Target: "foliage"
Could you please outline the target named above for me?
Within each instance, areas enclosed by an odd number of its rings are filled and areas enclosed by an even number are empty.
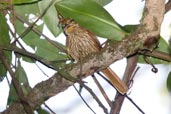
[[[11,3],[14,4],[27,4],[37,2],[41,0],[11,0]],[[1,0],[0,3],[7,4],[9,3],[9,1],[3,0]]]
[[[49,43],[47,40],[48,39],[43,38],[42,40],[41,35],[42,34],[36,34],[32,31],[30,31],[22,38],[25,43],[31,47],[35,51],[36,55],[37,55],[46,59],[50,61],[56,61],[67,58],[66,57],[66,55],[62,53],[62,51],[56,48],[55,50],[55,46],[50,43],[52,43],[56,45],[59,45],[64,48],[65,47],[61,44],[52,40],[51,39]],[[19,6],[15,6],[16,12],[17,10],[18,15],[22,16],[27,22],[32,22],[29,24],[33,24],[34,20],[38,18],[38,15],[40,15],[43,9],[42,6],[43,3],[41,3],[49,0],[44,0],[46,1],[41,1],[40,3],[32,4],[26,4]],[[58,16],[54,15],[50,17],[52,19],[54,19],[54,21],[49,21],[49,18],[46,18],[45,17],[47,17],[47,14],[46,14],[44,18],[44,21],[42,24],[36,24],[36,29],[37,29],[42,32],[43,30],[43,24],[44,26],[46,22],[46,24],[52,32],[55,35],[59,34],[59,29],[57,26],[57,17]],[[16,27],[17,33],[21,34],[25,32],[24,31],[28,29],[25,25],[18,20],[17,21]],[[52,7],[51,5],[50,12],[46,12],[51,14],[53,11]],[[31,13],[33,16],[32,18],[28,17],[30,16]],[[24,8],[25,10],[20,10]],[[46,56],[44,55],[46,52]],[[53,13],[53,14],[57,14],[55,13]],[[50,25],[54,24],[53,25],[53,26]],[[34,13],[33,11],[34,8]],[[44,8],[46,8],[45,6]],[[56,32],[55,30],[56,28]],[[51,10],[52,9],[52,12]],[[51,26],[48,26],[49,25]],[[57,27],[54,27],[55,26]]]
[[[120,40],[124,37],[125,33],[123,30],[121,30],[115,21],[109,13],[100,5],[95,2],[91,0],[79,0],[81,1],[75,0],[63,0],[65,1],[57,2],[55,5],[56,8],[58,12],[62,14],[61,15],[67,18],[71,18],[75,20],[78,23],[88,29],[95,33],[99,36],[102,37],[114,40]],[[87,8],[88,7],[90,8]]]
[[[5,17],[4,17],[2,13],[0,11],[0,21],[1,19],[0,24],[0,45],[3,46],[8,46],[10,43],[10,37],[8,31],[9,31],[8,28]],[[7,70],[1,60],[0,62],[0,69],[1,67],[0,74],[0,81],[2,81],[4,77],[5,75],[6,77]],[[4,51],[5,56],[7,59],[9,64],[11,61],[11,52],[7,51]]]
[[[171,72],[170,72],[167,79],[167,87],[169,92],[171,92]]]
[[[19,62],[15,72],[16,79],[17,79],[21,86],[22,92],[23,90],[24,95],[27,95],[28,93],[31,89],[31,87],[29,85],[28,78],[27,80],[27,75],[22,66],[21,67],[21,63]],[[11,82],[10,86],[10,89],[8,98],[7,105],[9,106],[15,103],[15,102],[19,102],[20,100],[17,93],[15,88],[13,84]],[[49,113],[40,107],[37,109],[37,112],[40,114],[47,114]]]
[[[27,75],[24,70],[20,63],[19,63],[16,69],[15,74],[16,78],[19,82],[21,85],[21,87],[23,91],[24,95],[25,95],[30,91],[31,87],[29,85],[28,78],[27,80]],[[18,94],[17,94],[14,86],[11,82],[10,87],[9,95],[7,105],[9,105],[9,106],[18,101],[19,101]]]
[[[56,15],[57,15],[57,12],[54,6],[55,5],[53,5],[49,7],[47,11],[43,17],[43,20],[44,22],[53,34],[55,36],[59,35],[61,32],[61,28],[60,30],[59,26],[57,26],[59,22],[59,21]],[[47,7],[50,2],[50,0],[44,0],[38,3],[40,12],[43,13]],[[56,0],[58,1],[60,0]]]

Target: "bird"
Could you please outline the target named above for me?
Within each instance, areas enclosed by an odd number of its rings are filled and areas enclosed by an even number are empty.
[[[78,61],[92,53],[99,52],[102,48],[102,47],[96,35],[92,32],[85,28],[81,26],[72,19],[68,18],[60,18],[60,22],[62,26],[64,33],[66,37],[66,46],[67,54],[76,61]],[[123,95],[128,91],[128,87],[126,85],[117,75],[109,66],[101,71],[109,80],[114,87],[115,88],[116,88],[119,93]]]

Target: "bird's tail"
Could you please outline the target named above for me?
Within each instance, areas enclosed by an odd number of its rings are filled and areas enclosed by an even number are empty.
[[[109,80],[112,84],[118,91],[120,93],[123,95],[124,94],[128,91],[128,87],[126,85],[117,75],[110,67],[107,68],[102,70],[102,72]]]

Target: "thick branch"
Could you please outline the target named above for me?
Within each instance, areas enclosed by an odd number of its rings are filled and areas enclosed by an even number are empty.
[[[87,76],[93,73],[93,72],[99,68],[104,68],[108,66],[114,62],[118,60],[133,54],[138,50],[141,49],[146,48],[156,42],[156,38],[159,36],[160,32],[160,27],[163,20],[164,14],[164,1],[162,0],[147,0],[145,5],[146,5],[144,9],[144,16],[138,29],[133,33],[124,39],[122,41],[108,44],[105,48],[103,48],[101,52],[100,52],[95,55],[89,56],[89,58],[84,61],[80,61],[83,63],[82,66],[82,74],[86,75]],[[74,76],[79,76],[80,74],[80,62],[72,67],[72,69],[66,69],[67,71],[69,70],[71,75]]]
[[[143,16],[143,18],[139,27],[136,31],[121,41],[119,42],[108,44],[101,52],[97,53],[93,56],[90,55],[90,57],[81,62],[83,64],[78,63],[72,66],[68,65],[66,69],[65,69],[70,75],[75,77],[79,76],[80,78],[80,65],[82,73],[81,77],[83,78],[93,73],[98,70],[99,70],[108,66],[119,59],[121,59],[134,53],[141,48],[147,48],[145,44],[151,45],[151,39],[149,44],[148,40],[152,38],[157,37],[160,33],[160,29],[161,23],[163,19],[164,13],[164,0],[146,0],[145,8]],[[74,83],[61,78],[60,74],[55,74],[53,77],[47,80],[36,85],[30,92],[27,96],[28,101],[29,103],[34,109],[41,104],[46,100],[55,95],[65,90]],[[13,107],[14,109],[20,111],[24,109],[20,107],[19,106],[20,104],[15,104],[11,106],[4,112],[2,113],[15,114],[11,112]]]
[[[36,85],[29,93],[26,98],[30,106],[34,108],[35,109],[45,101],[56,94],[65,90],[70,86],[73,84],[73,83],[67,80],[66,80],[61,76],[57,74],[56,73],[53,77]],[[22,114],[24,113],[19,113],[20,112],[24,112],[24,109],[20,103],[16,103],[12,105],[7,109],[7,110],[2,113],[2,114]],[[19,112],[17,113],[16,112],[17,110]]]

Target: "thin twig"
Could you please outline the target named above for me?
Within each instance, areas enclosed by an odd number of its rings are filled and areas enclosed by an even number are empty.
[[[42,13],[33,23],[28,26],[30,27],[26,27],[28,28],[17,38],[12,42],[12,44],[16,42],[19,38],[23,38],[27,33],[28,35],[28,31],[29,33],[34,26],[45,14],[50,7],[56,0],[51,0],[47,7],[45,9]]]
[[[7,58],[6,60],[5,56],[3,52],[3,50],[4,49],[0,48],[0,59],[8,71],[12,79],[12,84],[13,84],[17,94],[18,94],[19,99],[21,102],[23,106],[26,113],[29,114],[33,114],[33,110],[32,109],[25,98],[24,99],[24,94],[21,88],[20,84],[16,78],[15,79],[15,75],[13,71],[8,63]]]
[[[171,58],[170,53],[168,53],[156,50],[151,51],[147,50],[141,50],[137,53],[144,55],[152,57],[163,60],[169,62],[171,62]]]
[[[53,65],[52,67],[53,62],[49,61],[46,60],[41,57],[29,52],[14,46],[5,47],[1,47],[0,45],[0,48],[4,49],[2,50],[15,51],[13,52],[18,53],[25,56],[29,57],[38,61],[49,68],[54,69]],[[55,62],[60,62],[58,63],[62,62],[66,62],[66,60],[59,60]]]
[[[131,98],[126,95],[125,96],[137,109],[143,114],[145,114],[145,112],[134,102]]]
[[[15,39],[15,41],[10,45],[15,45],[13,44],[17,42],[21,48],[25,51],[26,51],[26,50],[23,45],[22,45],[18,39],[17,37],[16,39],[16,36],[12,31],[10,27],[9,26],[9,30],[12,35]],[[49,77],[38,65],[35,61],[35,64],[39,69],[45,76]],[[34,61],[33,58],[30,57],[31,60]],[[28,29],[27,28],[27,30],[28,30]]]
[[[51,44],[58,49],[63,52],[66,53],[66,50],[62,47],[59,45],[58,45],[55,43],[49,38],[39,30],[38,29],[33,27],[31,30],[37,34],[37,35],[42,36]],[[16,18],[23,23],[28,24],[26,25],[31,26],[31,24],[27,21],[23,19],[23,18],[16,14]]]
[[[81,94],[80,95],[79,89],[78,91],[75,85],[73,85],[74,88],[80,97],[89,109],[95,114],[97,114],[95,112],[85,100]]]
[[[92,77],[97,86],[105,99],[110,107],[112,106],[112,104],[109,98],[104,90],[98,81],[94,74],[93,73]]]
[[[152,67],[151,71],[155,73],[159,72],[158,71],[158,70],[155,66],[147,57],[147,56],[144,55],[143,57],[146,63],[151,65]]]
[[[84,83],[78,82],[80,84],[88,91],[98,104],[103,110],[105,114],[108,114],[108,110],[107,109],[103,104],[92,90],[91,88],[90,88],[86,85]]]
[[[5,76],[9,87],[10,87],[10,82],[7,76]]]
[[[165,6],[165,13],[166,13],[171,10],[171,0],[169,0]]]
[[[16,33],[17,35],[16,30],[16,13],[14,9],[14,4],[13,6],[12,2],[8,1],[8,2],[10,5],[11,14],[10,14],[12,18],[11,21],[13,22],[11,22],[13,25],[14,29],[14,33],[13,34],[16,39]]]
[[[143,111],[132,99],[126,94],[127,95],[123,95],[137,108],[141,113],[142,111],[142,114],[145,114]],[[131,83],[132,85],[131,81],[133,81],[133,79],[135,76],[135,75],[139,69],[141,67],[137,67],[133,73],[132,75],[132,80],[130,80],[129,86],[130,84],[129,88],[131,88]]]
[[[43,103],[46,108],[53,114],[57,114],[45,103]]]
[[[129,85],[129,89],[132,87],[134,80],[133,80],[136,74],[140,67],[138,66],[139,67],[135,68],[135,70],[132,75],[132,79],[130,81],[128,85]]]
[[[41,67],[40,69],[40,67],[35,61],[35,64],[42,73],[47,77],[49,77],[48,74],[45,73]]]
[[[108,83],[117,90],[113,85],[104,75],[99,72],[95,72],[100,76]]]

